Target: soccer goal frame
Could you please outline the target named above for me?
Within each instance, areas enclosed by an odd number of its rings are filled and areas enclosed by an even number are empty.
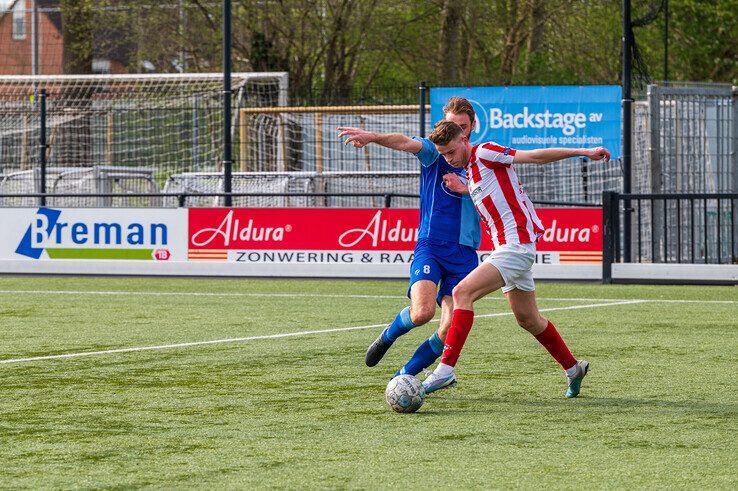
[[[222,103],[223,77],[221,73],[153,74],[0,76],[0,171],[4,175],[41,167],[72,167],[92,169],[101,166],[147,167],[156,170],[159,181],[163,182],[169,174],[190,171],[220,170],[223,148]],[[288,102],[289,77],[286,72],[237,72],[232,74],[232,98],[231,136],[237,134],[239,106],[286,106]],[[41,154],[39,144],[42,125],[45,129],[45,151]],[[41,111],[43,99],[46,112]]]
[[[327,115],[352,116],[393,115],[401,115],[410,116],[417,115],[419,109],[417,105],[384,105],[382,106],[330,106],[280,107],[249,107],[240,109],[239,123],[239,171],[244,172],[252,170],[248,168],[250,145],[260,143],[253,141],[253,124],[250,124],[250,117],[266,116],[274,118],[277,132],[276,153],[276,172],[284,172],[290,170],[286,168],[287,143],[286,119],[287,115],[312,115],[311,122],[315,161],[315,172],[319,174],[323,173],[325,169],[324,143],[326,139],[324,132],[326,128],[325,120]]]

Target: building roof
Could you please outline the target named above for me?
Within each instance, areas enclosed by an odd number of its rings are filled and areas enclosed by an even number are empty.
[[[42,15],[46,15],[59,32],[61,32],[62,26],[62,21],[60,4],[60,0],[36,0],[36,4],[37,8]],[[5,15],[11,13],[20,0],[11,0],[8,2],[7,0],[4,3],[0,3],[0,19]],[[27,10],[30,10],[31,4],[31,0],[27,0],[26,6]]]

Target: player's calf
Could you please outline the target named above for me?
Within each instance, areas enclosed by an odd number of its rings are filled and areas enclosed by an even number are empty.
[[[424,369],[432,365],[442,353],[444,345],[440,338],[437,332],[420,345],[410,359],[394,376],[407,374],[415,376]]]

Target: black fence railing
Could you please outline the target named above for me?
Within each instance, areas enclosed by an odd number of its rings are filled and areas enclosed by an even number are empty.
[[[412,205],[417,206],[419,198],[419,194],[393,193],[238,193],[214,193],[181,192],[177,193],[87,193],[83,194],[75,193],[0,193],[0,208],[46,206],[93,207],[100,206],[109,207],[112,200],[128,200],[124,204],[132,207],[157,205],[166,207],[168,202],[177,207],[203,207],[191,202],[191,198],[223,198],[227,197],[236,198],[284,198],[287,207],[305,206],[306,201],[297,198],[314,198],[309,204],[315,206],[317,200],[325,198],[372,198],[373,200],[369,206],[381,206],[385,208],[391,208],[394,199],[400,199],[418,201]],[[584,202],[551,201],[532,201],[536,205],[559,207],[598,207],[601,205]],[[322,207],[350,207],[350,202],[342,201],[332,206],[329,201],[323,200]],[[49,201],[56,199],[60,200],[66,198],[74,198],[76,204]],[[3,203],[7,199],[25,200],[23,203]],[[83,205],[79,204],[79,198],[88,198],[92,200]],[[366,203],[357,203],[357,207],[366,207]],[[203,206],[216,206],[216,204],[211,202]],[[407,206],[409,202],[403,201],[400,206]],[[225,206],[223,201],[218,206]],[[141,199],[136,203],[135,198]],[[26,201],[33,200],[32,204]]]
[[[603,281],[612,281],[612,264],[620,262],[650,263],[725,264],[738,264],[738,193],[650,194],[622,194],[614,192],[603,192],[603,216],[604,226],[603,249]],[[631,230],[630,257],[625,257],[623,218],[626,213],[631,219]]]
[[[193,192],[261,190],[253,186],[243,187],[242,173],[280,174],[286,172],[342,173],[366,174],[366,180],[345,181],[345,188],[337,184],[330,188],[263,188],[273,192],[338,192],[369,191],[416,192],[417,178],[411,177],[404,188],[398,179],[393,187],[382,186],[386,178],[375,174],[391,172],[418,172],[418,162],[414,155],[374,145],[358,150],[338,139],[338,126],[354,126],[381,133],[399,133],[425,136],[431,128],[429,96],[431,88],[423,82],[395,87],[372,86],[360,89],[324,91],[301,90],[304,96],[281,100],[278,84],[245,85],[243,97],[233,97],[231,132],[225,131],[219,78],[168,84],[165,93],[159,85],[129,85],[113,77],[105,81],[77,80],[78,86],[62,87],[46,81],[32,100],[26,95],[37,90],[31,82],[0,82],[0,193],[128,193],[180,192],[181,188],[168,188],[169,183],[189,181],[193,186],[183,188]],[[546,166],[522,166],[517,170],[529,193],[545,201],[598,203],[603,190],[622,190],[622,167],[616,164],[606,165],[586,159],[568,159]],[[199,187],[197,180],[211,182],[213,173],[223,177],[218,187]],[[225,133],[233,137],[230,158],[225,158]],[[273,107],[285,103],[291,107]]]
[[[299,106],[310,106],[367,105],[406,104],[418,104],[418,84],[406,84],[408,85],[377,86],[323,89],[319,88],[295,88],[290,91],[290,105]]]
[[[0,194],[0,200],[8,198],[24,199],[35,198],[38,206],[64,206],[63,202],[58,204],[48,203],[50,199],[75,198],[99,198],[105,200],[121,199],[126,200],[141,198],[148,201],[143,201],[129,203],[130,206],[148,206],[155,204],[167,207],[163,200],[168,198],[176,200],[176,207],[194,207],[187,201],[191,198],[283,198],[287,199],[296,198],[380,198],[384,208],[391,208],[393,198],[405,198],[416,199],[420,197],[416,194],[388,193],[232,193],[200,193],[184,192],[182,193],[88,193],[84,194],[74,193],[16,193]],[[110,203],[91,201],[88,207],[94,207],[98,205],[108,207]],[[221,204],[209,203],[204,206],[225,206],[225,200]],[[83,207],[79,205],[70,207]]]

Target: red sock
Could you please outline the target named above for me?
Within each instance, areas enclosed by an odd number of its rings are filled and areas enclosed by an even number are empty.
[[[572,367],[576,364],[576,360],[552,323],[549,321],[544,331],[534,337],[547,349],[547,350],[553,357],[565,370]]]
[[[446,339],[442,355],[441,362],[452,367],[456,364],[463,346],[472,327],[474,316],[474,312],[470,310],[456,309],[453,312],[452,322],[449,330]]]

